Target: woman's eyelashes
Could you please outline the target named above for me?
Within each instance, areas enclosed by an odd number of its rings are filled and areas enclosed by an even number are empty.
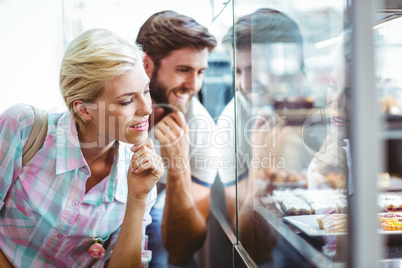
[[[132,99],[131,97],[131,99],[124,102],[120,103],[120,105],[126,106],[132,103],[133,103],[134,100],[133,100],[135,96],[134,95]],[[150,93],[151,89],[149,88],[147,88],[144,92],[144,93],[142,94],[147,95]]]
[[[120,105],[126,106],[132,103],[134,101],[131,99],[127,101],[119,104],[122,104]]]

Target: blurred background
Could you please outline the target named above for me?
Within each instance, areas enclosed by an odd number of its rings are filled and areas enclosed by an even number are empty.
[[[240,1],[236,5],[241,12],[233,14],[231,1],[215,0],[190,1],[186,0],[152,0],[144,1],[114,0],[0,0],[0,69],[1,85],[0,112],[15,103],[23,102],[32,104],[44,109],[64,109],[65,107],[60,95],[58,81],[60,63],[65,49],[71,40],[88,29],[101,27],[108,28],[134,39],[140,27],[150,15],[158,11],[169,9],[194,17],[198,22],[206,26],[216,36],[219,43],[210,58],[210,68],[207,73],[203,89],[205,105],[213,117],[217,117],[230,97],[231,83],[230,56],[221,45],[222,37],[238,16],[252,12],[260,7],[273,6],[280,10],[285,10],[300,26],[305,39],[306,70],[308,77],[313,83],[311,89],[315,93],[318,103],[323,96],[319,84],[323,67],[327,62],[323,57],[328,54],[326,43],[317,48],[317,43],[337,36],[342,32],[345,2],[327,0],[318,2],[313,0],[299,1],[282,1],[262,0]],[[209,85],[214,85],[214,89],[208,88]]]

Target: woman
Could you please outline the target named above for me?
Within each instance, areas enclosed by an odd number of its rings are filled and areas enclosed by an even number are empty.
[[[70,44],[64,56],[61,68],[60,81],[61,92],[69,111],[61,114],[49,114],[47,135],[43,144],[31,161],[22,167],[21,153],[32,128],[34,117],[32,107],[20,104],[7,109],[0,117],[0,248],[4,256],[0,256],[0,267],[8,262],[14,267],[101,267],[108,263],[109,267],[135,267],[146,266],[150,258],[150,252],[146,251],[145,227],[151,222],[149,212],[156,198],[155,184],[164,172],[161,158],[155,153],[152,142],[148,138],[148,118],[152,111],[149,90],[149,80],[143,68],[143,52],[134,44],[105,29],[95,29],[83,33]]]
[[[353,185],[349,179],[351,170],[351,161],[348,131],[350,124],[349,118],[351,105],[350,100],[351,100],[350,93],[351,78],[349,74],[351,68],[352,54],[350,50],[351,46],[350,33],[346,32],[342,37],[341,41],[335,51],[333,68],[329,76],[329,83],[326,96],[327,104],[326,108],[329,116],[329,131],[320,149],[315,155],[308,168],[308,183],[309,189],[324,189],[328,188],[339,189],[348,189],[350,194],[353,192]]]

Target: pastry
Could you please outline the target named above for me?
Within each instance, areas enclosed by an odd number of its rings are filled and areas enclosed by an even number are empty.
[[[342,233],[347,232],[347,215],[345,214],[328,214],[317,217],[317,223],[320,229],[324,230],[327,233]]]

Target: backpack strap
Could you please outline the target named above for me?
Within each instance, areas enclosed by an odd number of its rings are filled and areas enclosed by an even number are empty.
[[[34,113],[35,118],[34,119],[34,124],[31,132],[23,149],[22,156],[22,166],[26,165],[33,157],[38,151],[40,147],[44,141],[47,133],[47,128],[48,114],[43,115],[42,111],[37,108],[32,106]]]

